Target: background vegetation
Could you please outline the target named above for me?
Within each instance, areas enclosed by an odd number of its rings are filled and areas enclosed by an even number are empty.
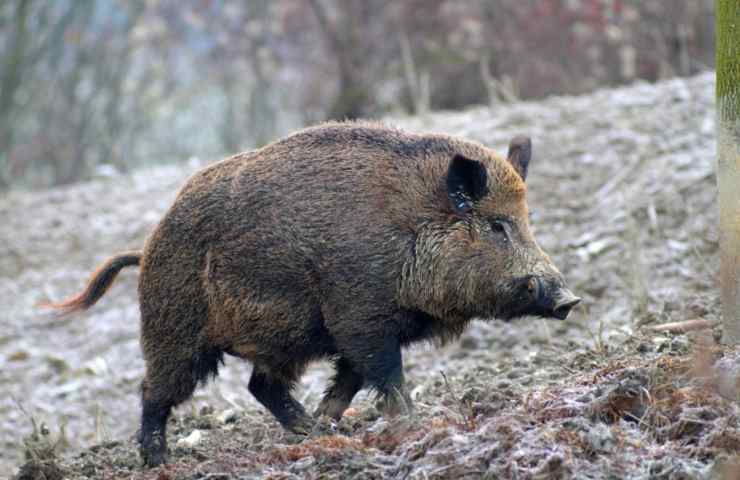
[[[713,67],[713,4],[712,0],[468,0],[464,2],[448,0],[261,0],[239,1],[199,0],[11,0],[0,3],[0,190],[16,187],[35,188],[70,182],[146,164],[183,160],[193,156],[210,159],[263,144],[301,125],[328,119],[458,108],[472,104],[508,102],[518,98],[537,98],[552,93],[579,93],[640,78],[651,81],[677,75],[685,76]]]

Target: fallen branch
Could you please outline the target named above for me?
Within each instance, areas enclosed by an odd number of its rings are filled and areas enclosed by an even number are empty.
[[[660,332],[683,333],[696,330],[707,329],[714,327],[718,322],[704,319],[694,319],[685,321],[666,323],[650,327],[649,330],[656,332]]]

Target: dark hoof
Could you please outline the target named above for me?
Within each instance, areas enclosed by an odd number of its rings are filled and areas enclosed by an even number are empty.
[[[310,437],[318,437],[330,435],[337,433],[337,425],[336,420],[324,415],[317,419],[313,427],[311,432]]]
[[[337,421],[341,419],[344,412],[347,408],[347,403],[336,399],[324,399],[320,404],[313,414],[314,418],[318,419],[323,416],[325,416]]]
[[[286,428],[294,434],[307,436],[312,432],[314,426],[314,422],[311,418],[306,416],[307,417],[297,420]]]
[[[155,436],[146,441],[142,442],[140,449],[140,454],[145,467],[152,468],[167,463],[167,448],[165,439],[159,436]]]
[[[403,391],[396,390],[387,394],[377,402],[375,406],[384,416],[391,417],[395,417],[399,415],[408,415],[413,413],[414,409],[411,397]]]
[[[167,456],[165,452],[146,452],[142,451],[141,454],[145,467],[149,468],[153,468],[167,463]]]

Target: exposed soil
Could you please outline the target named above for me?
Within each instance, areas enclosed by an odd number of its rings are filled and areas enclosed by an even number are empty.
[[[718,344],[719,330],[680,335],[640,333],[653,324],[701,318],[715,322],[720,314],[716,280],[718,265],[713,90],[712,74],[693,78],[601,91],[582,97],[557,97],[541,101],[388,121],[413,130],[447,132],[479,140],[503,152],[511,136],[523,132],[533,137],[535,153],[528,180],[535,235],[584,302],[565,322],[524,319],[518,322],[478,321],[458,341],[440,349],[424,345],[406,352],[405,367],[417,408],[412,416],[383,419],[362,393],[339,424],[321,424],[307,440],[285,433],[245,390],[250,365],[230,358],[219,379],[177,410],[170,428],[171,464],[160,469],[142,471],[133,441],[139,417],[138,386],[144,368],[139,350],[135,271],[124,272],[106,297],[88,313],[61,321],[41,314],[35,305],[77,291],[95,266],[111,253],[138,247],[171,202],[180,184],[199,164],[161,167],[40,193],[12,193],[0,201],[0,299],[3,309],[0,337],[0,388],[9,394],[0,396],[0,472],[17,473],[24,451],[29,458],[18,478],[349,478],[683,478],[714,478],[723,469],[737,473],[727,461],[740,450],[736,385],[737,355]],[[305,376],[296,394],[310,409],[316,405],[330,370],[320,363]]]
[[[417,413],[390,419],[383,418],[368,401],[358,403],[338,424],[322,423],[307,439],[282,432],[258,410],[216,412],[206,408],[197,414],[181,416],[171,422],[171,465],[142,471],[134,442],[130,440],[103,443],[65,461],[41,463],[41,468],[62,469],[66,478],[198,479],[213,478],[572,478],[649,478],[658,479],[721,478],[724,470],[730,479],[740,471],[732,459],[740,450],[740,428],[735,387],[727,388],[728,373],[714,363],[737,369],[737,358],[714,343],[713,338],[696,335],[691,340],[683,336],[663,341],[637,336],[619,346],[602,351],[588,350],[568,354],[546,350],[529,359],[537,373],[531,374],[527,368],[491,369],[479,365],[449,378],[435,371],[416,392]],[[39,468],[39,462],[28,462],[25,469]]]

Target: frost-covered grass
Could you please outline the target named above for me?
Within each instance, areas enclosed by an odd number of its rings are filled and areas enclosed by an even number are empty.
[[[39,454],[24,467],[30,476],[33,471],[62,472],[68,479],[109,478],[182,480],[196,478],[329,478],[511,478],[534,479],[579,478],[736,478],[740,464],[734,458],[740,451],[736,379],[738,355],[716,344],[705,334],[668,338],[636,336],[603,352],[586,349],[569,353],[550,351],[537,354],[529,365],[493,372],[471,366],[450,379],[437,372],[425,381],[426,388],[416,395],[417,409],[415,414],[384,419],[368,401],[362,401],[335,424],[323,419],[308,438],[285,434],[258,409],[220,412],[207,409],[175,419],[170,423],[171,464],[152,470],[142,470],[134,441],[122,440],[104,443],[60,463],[48,447],[54,436],[27,445],[32,453],[38,444]]]

